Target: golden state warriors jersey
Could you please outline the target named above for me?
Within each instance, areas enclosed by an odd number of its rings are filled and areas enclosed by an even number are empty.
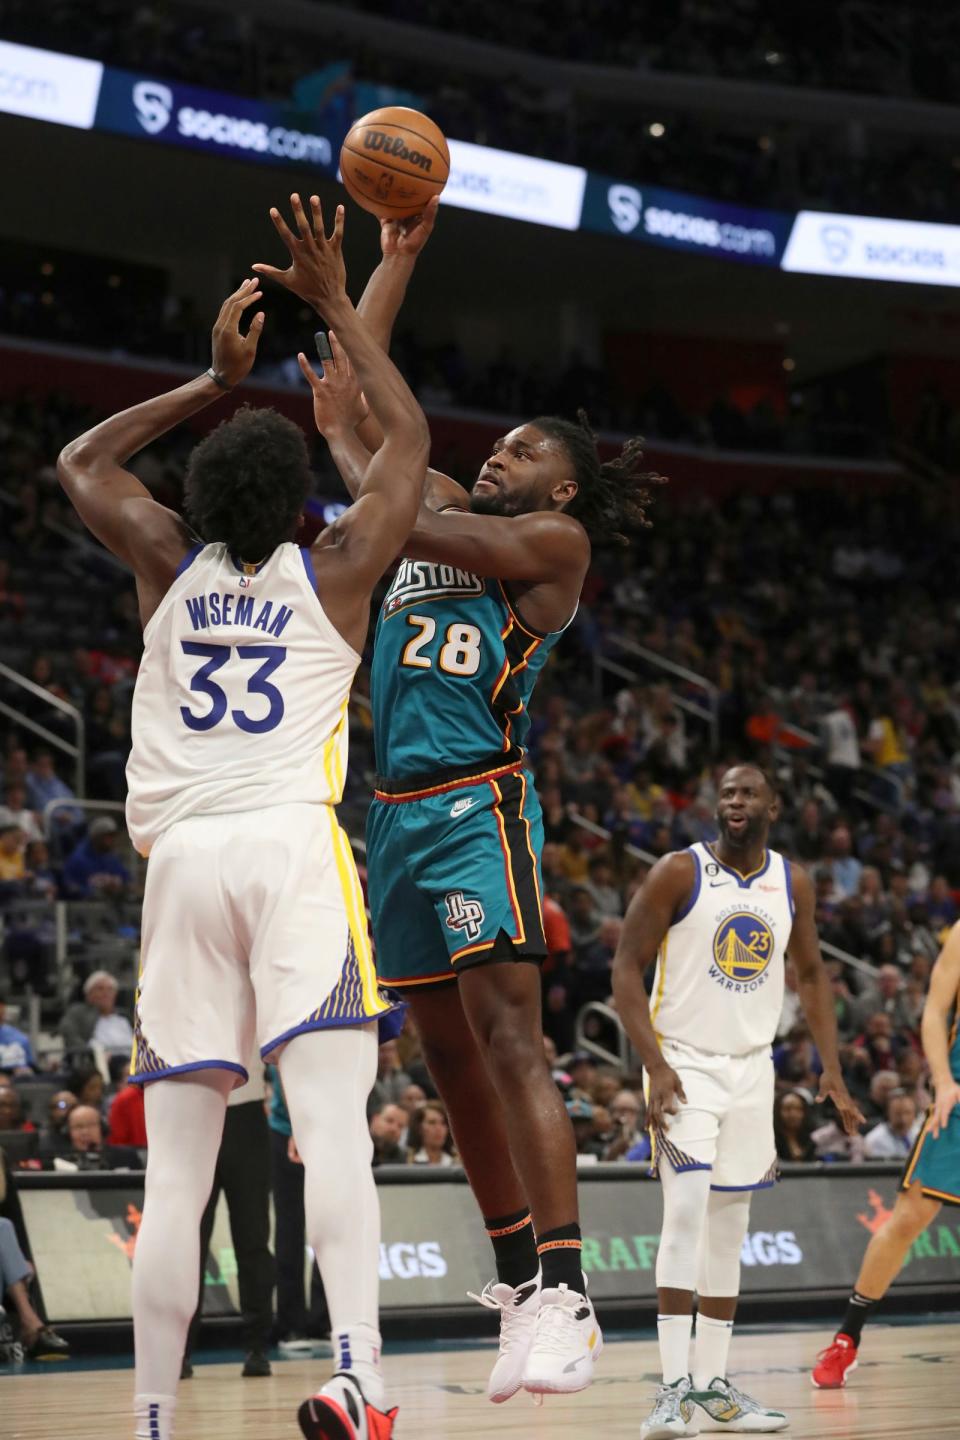
[[[186,817],[255,810],[286,803],[337,804],[342,796],[348,748],[347,704],[359,658],[327,618],[319,600],[309,552],[284,542],[257,568],[237,563],[223,544],[200,545],[190,552],[144,632],[144,649],[132,703],[132,748],[127,767],[127,822],[132,841],[146,855],[162,832]]]
[[[677,914],[660,947],[650,1006],[656,1035],[713,1053],[740,1055],[773,1043],[782,1010],[784,987],[784,959],[795,916],[789,862],[779,853],[767,850],[761,868],[746,877],[719,861],[711,847],[699,843],[689,848],[696,870],[692,892],[686,906]]]

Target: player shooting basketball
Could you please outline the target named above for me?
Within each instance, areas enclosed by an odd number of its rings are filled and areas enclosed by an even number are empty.
[[[135,571],[145,647],[133,700],[128,813],[131,837],[149,861],[143,909],[142,972],[137,1004],[133,1081],[144,1084],[149,1148],[145,1205],[132,1278],[136,1352],[136,1435],[142,1440],[170,1440],[183,1345],[196,1299],[200,1221],[212,1184],[229,1091],[243,1080],[254,1039],[264,1060],[276,1057],[306,1177],[307,1226],[329,1302],[339,1374],[300,1409],[300,1426],[308,1440],[388,1440],[394,1419],[384,1412],[378,1322],[379,1214],[364,1107],[377,1070],[378,1017],[391,1008],[377,988],[355,865],[333,808],[342,795],[347,745],[345,712],[368,626],[371,591],[413,522],[421,499],[430,436],[416,400],[347,300],[341,251],[342,209],[330,238],[319,228],[314,245],[316,300],[326,318],[336,325],[387,438],[363,475],[358,502],[307,551],[292,543],[312,481],[303,434],[274,411],[242,409],[195,447],[188,464],[185,498],[192,526],[154,500],[124,464],[136,452],[246,379],[264,322],[258,311],[246,336],[238,323],[261,294],[250,279],[225,301],[213,332],[213,366],[201,378],[106,420],[67,446],[59,460],[60,479],[84,523]]]
[[[855,1368],[864,1324],[870,1319],[904,1263],[911,1246],[936,1218],[944,1203],[960,1206],[960,924],[954,926],[934,967],[921,1022],[921,1039],[931,1072],[935,1097],[904,1169],[892,1214],[870,1239],[840,1330],[831,1345],[822,1352],[811,1375],[817,1388],[841,1388]]]
[[[409,1001],[428,1066],[447,1107],[456,1143],[495,1247],[498,1282],[487,1286],[481,1301],[501,1314],[501,1350],[487,1389],[492,1401],[505,1401],[522,1386],[534,1392],[577,1391],[589,1384],[602,1343],[582,1274],[573,1131],[542,1052],[540,964],[546,953],[541,906],[542,817],[534,786],[524,767],[529,702],[537,675],[575,613],[595,536],[610,542],[644,520],[652,477],[642,472],[640,442],[630,440],[617,460],[601,465],[593,436],[585,426],[548,416],[517,427],[495,445],[470,494],[446,475],[430,471],[414,533],[401,548],[405,556],[382,607],[374,652],[372,683],[378,782],[368,822],[368,876],[380,977]],[[321,378],[302,365],[312,387],[317,424],[352,495],[382,440],[334,336],[335,364]],[[435,201],[419,223],[382,222],[383,261],[368,286],[359,309],[385,349],[417,254],[436,218]],[[271,212],[292,261],[288,270],[255,266],[316,307],[312,230],[298,197],[292,197],[297,234]]]
[[[765,1408],[728,1382],[727,1360],[739,1292],[741,1250],[748,1224],[751,1192],[776,1183],[776,1151],[773,1126],[774,1074],[771,1049],[783,1006],[785,954],[788,950],[797,972],[799,998],[823,1063],[819,1100],[832,1099],[849,1134],[864,1120],[841,1078],[833,997],[821,957],[814,917],[814,890],[806,870],[766,847],[779,804],[767,776],[754,765],[739,765],[722,776],[717,804],[718,841],[665,855],[657,862],[630,904],[614,964],[614,990],[619,1014],[647,1074],[648,1119],[663,1196],[663,1221],[656,1267],[662,1380],[652,1412],[641,1427],[642,1440],[664,1440],[708,1430],[764,1433],[785,1428],[787,1416]],[[693,1374],[689,1362],[694,1292],[699,1296]],[[643,977],[654,961],[653,1005],[648,1000]]]

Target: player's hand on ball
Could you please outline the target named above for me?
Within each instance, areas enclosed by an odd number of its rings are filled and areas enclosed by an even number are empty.
[[[398,257],[416,257],[424,247],[434,228],[439,207],[439,195],[429,201],[421,214],[400,220],[381,217],[381,248],[384,259]]]
[[[303,353],[298,354],[299,368],[310,385],[313,394],[314,416],[318,431],[327,436],[336,430],[353,431],[367,417],[368,407],[346,354],[333,331],[329,331],[329,339],[334,359],[322,363],[320,376],[314,370]]]
[[[647,1127],[652,1132],[663,1130],[665,1117],[677,1113],[678,1102],[687,1102],[680,1075],[664,1062],[655,1069],[648,1071],[649,1089],[647,1100]]]
[[[232,387],[248,376],[253,365],[265,318],[261,310],[255,314],[246,334],[242,334],[239,327],[242,314],[263,297],[257,279],[247,279],[224,301],[212,331],[212,367]]]
[[[824,1071],[816,1101],[820,1104],[829,1098],[835,1105],[841,1125],[845,1133],[849,1135],[856,1134],[865,1122],[865,1117],[849,1093],[845,1084],[839,1075],[831,1075]]]
[[[936,1087],[931,1122],[931,1133],[934,1138],[938,1137],[942,1129],[946,1128],[954,1111],[960,1104],[960,1083],[951,1080],[949,1084],[941,1085]]]
[[[309,217],[298,194],[292,194],[291,205],[296,233],[290,228],[278,209],[270,208],[271,220],[290,254],[291,265],[285,270],[263,263],[253,264],[252,269],[290,290],[323,314],[326,305],[345,296],[346,273],[342,253],[344,206],[337,207],[333,230],[327,237],[319,197],[311,196]]]

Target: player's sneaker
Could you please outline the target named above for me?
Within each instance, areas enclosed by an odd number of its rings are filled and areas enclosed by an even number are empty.
[[[641,1425],[641,1440],[671,1440],[675,1437],[694,1436],[697,1432],[694,1422],[694,1406],[689,1397],[692,1387],[691,1377],[683,1377],[671,1384],[661,1383],[658,1388],[654,1405],[648,1417]]]
[[[303,1402],[298,1413],[300,1428],[307,1440],[391,1440],[397,1412],[396,1408],[385,1413],[376,1409],[367,1402],[358,1383],[351,1375],[341,1373],[336,1375],[314,1396]]]
[[[766,1408],[721,1377],[715,1377],[705,1390],[690,1389],[690,1399],[699,1412],[694,1419],[700,1431],[727,1431],[757,1433],[769,1433],[785,1429],[789,1418],[782,1412]]]
[[[572,1393],[586,1388],[592,1382],[595,1363],[603,1348],[602,1334],[589,1298],[561,1284],[558,1288],[542,1289],[532,1342],[523,1376],[524,1389],[533,1393]]]
[[[811,1381],[814,1386],[821,1389],[844,1388],[848,1374],[857,1368],[858,1347],[850,1336],[840,1331],[829,1346],[818,1354],[816,1364],[811,1374]]]
[[[480,1296],[468,1291],[470,1297],[486,1307],[500,1311],[499,1355],[487,1383],[487,1396],[494,1403],[504,1403],[519,1391],[523,1385],[524,1371],[533,1339],[540,1302],[541,1289],[539,1277],[517,1288],[502,1282],[487,1284]]]

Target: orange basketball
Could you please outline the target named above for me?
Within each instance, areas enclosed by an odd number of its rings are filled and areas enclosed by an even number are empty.
[[[431,198],[442,191],[449,175],[450,159],[448,144],[438,126],[424,114],[405,107],[385,107],[369,113],[355,122],[344,141],[340,157],[341,176],[348,193],[362,207],[374,215],[400,219],[420,213]]]

